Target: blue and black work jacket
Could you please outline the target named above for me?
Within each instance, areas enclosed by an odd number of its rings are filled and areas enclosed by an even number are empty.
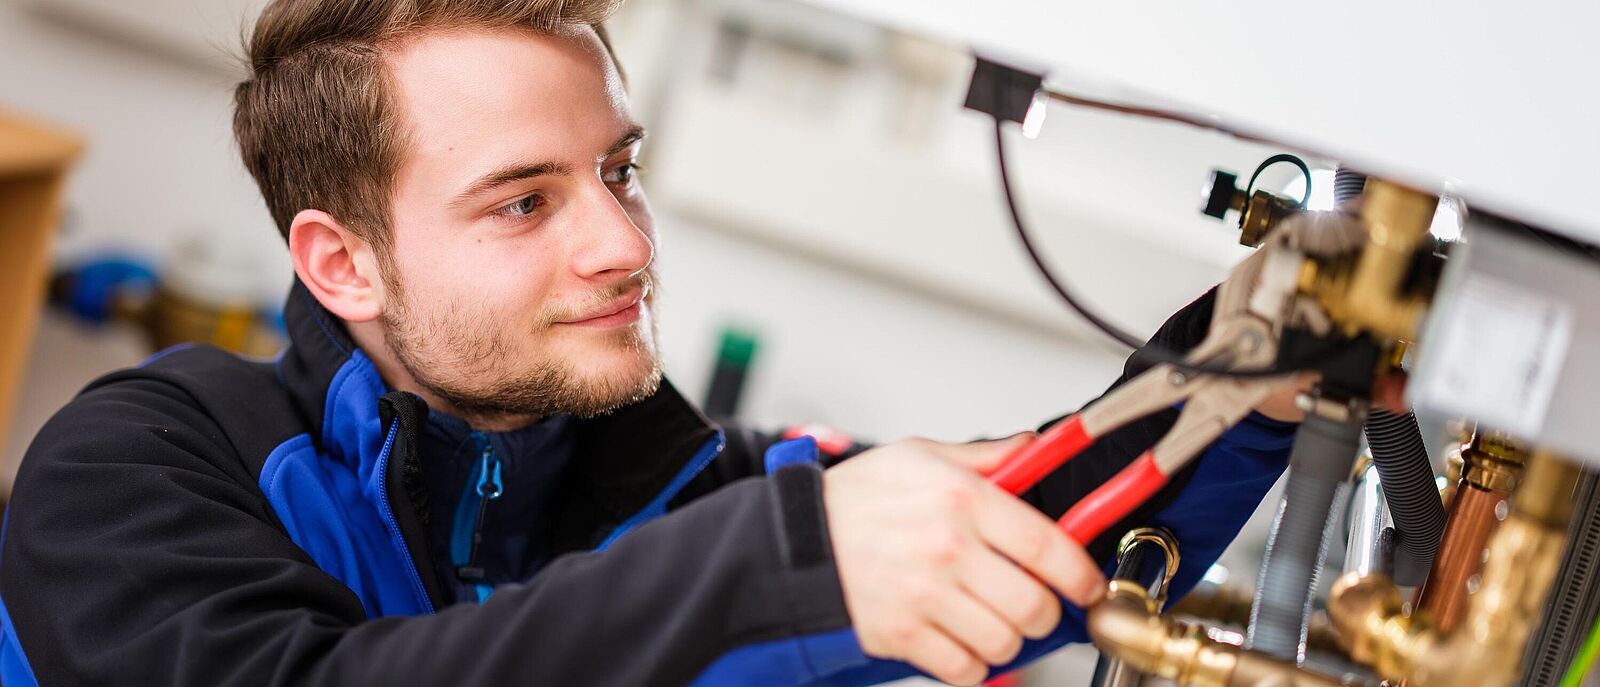
[[[82,684],[173,685],[837,685],[869,684],[913,674],[905,664],[867,659],[854,638],[833,561],[815,445],[710,422],[666,383],[653,397],[606,416],[573,422],[573,450],[539,525],[554,557],[529,580],[499,585],[483,603],[451,603],[430,548],[430,510],[417,437],[428,410],[416,395],[388,390],[371,361],[302,286],[295,285],[285,312],[292,345],[275,361],[249,361],[206,346],[183,349],[97,380],[54,417],[35,439],[21,467],[0,546],[0,679],[6,686]],[[1294,427],[1255,416],[1224,436],[1158,496],[1089,548],[1108,564],[1119,532],[1138,524],[1164,525],[1181,541],[1182,564],[1173,585],[1180,595],[1216,559],[1284,467]],[[1034,505],[1055,516],[1126,464],[1170,427],[1176,412],[1166,412],[1115,432],[1025,496]],[[1212,305],[1205,297],[1168,323],[1156,338],[1166,345],[1191,345],[1203,336]],[[1027,644],[1019,663],[1085,635],[1082,610],[1069,608],[1053,636]]]

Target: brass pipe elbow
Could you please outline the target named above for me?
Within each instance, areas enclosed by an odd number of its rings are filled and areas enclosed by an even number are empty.
[[[1153,601],[1143,591],[1135,586],[1113,582],[1106,598],[1089,610],[1087,617],[1087,628],[1092,641],[1103,651],[1126,662],[1142,672],[1154,673],[1161,662],[1167,633],[1166,622],[1153,611]]]
[[[1412,656],[1420,644],[1427,644],[1428,631],[1406,616],[1399,591],[1390,579],[1380,574],[1360,575],[1352,573],[1339,577],[1330,590],[1327,613],[1343,647],[1353,660],[1372,667],[1386,678],[1404,675],[1410,670]]]
[[[1343,577],[1334,584],[1328,604],[1328,614],[1353,659],[1373,667],[1385,678],[1402,678],[1418,687],[1472,685],[1503,687],[1515,681],[1522,653],[1559,567],[1577,468],[1558,459],[1536,454],[1514,496],[1514,513],[1498,528],[1491,539],[1478,593],[1473,597],[1460,629],[1443,634],[1425,613],[1406,617],[1395,585],[1383,576]]]
[[[1344,682],[1302,670],[1296,665],[1260,655],[1209,638],[1201,626],[1177,622],[1157,615],[1155,605],[1144,590],[1136,585],[1113,583],[1107,598],[1089,610],[1087,624],[1090,636],[1101,650],[1143,672],[1189,687],[1340,687]]]

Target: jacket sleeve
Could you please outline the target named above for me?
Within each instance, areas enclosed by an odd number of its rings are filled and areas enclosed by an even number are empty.
[[[756,428],[735,419],[717,418],[716,422],[723,430],[726,443],[724,450],[681,494],[675,502],[687,502],[711,492],[724,485],[737,480],[773,472],[778,466],[771,458],[776,455],[770,450],[785,440],[785,432],[774,432]],[[871,444],[851,438],[840,436],[837,445],[816,450],[816,462],[825,469],[872,448]]]
[[[473,684],[648,685],[686,683],[734,648],[848,626],[822,513],[820,473],[815,466],[795,466],[769,478],[742,480],[624,536],[605,552],[561,556],[529,584],[503,587],[483,606],[456,605],[434,615],[369,619],[355,593],[322,571],[290,540],[217,427],[164,384],[128,382],[90,390],[57,416],[38,436],[25,460],[6,523],[0,569],[5,626],[0,638],[0,680],[10,687],[32,684],[227,685],[469,685]]]

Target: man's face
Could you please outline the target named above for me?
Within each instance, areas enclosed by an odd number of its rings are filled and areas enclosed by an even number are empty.
[[[660,382],[654,327],[652,265],[656,239],[649,209],[634,174],[642,130],[633,121],[618,74],[592,29],[572,29],[555,36],[507,31],[432,32],[405,42],[388,56],[396,99],[409,140],[392,199],[392,270],[386,270],[382,323],[388,347],[418,384],[471,417],[502,418],[560,413],[597,414],[650,395]]]

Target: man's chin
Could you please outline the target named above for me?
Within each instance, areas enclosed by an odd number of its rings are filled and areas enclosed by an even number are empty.
[[[640,351],[632,351],[626,355],[604,356],[593,356],[583,360],[574,360],[568,368],[571,373],[571,380],[581,386],[594,403],[595,414],[607,412],[644,399],[655,393],[661,384],[662,374],[659,365],[653,355]]]

